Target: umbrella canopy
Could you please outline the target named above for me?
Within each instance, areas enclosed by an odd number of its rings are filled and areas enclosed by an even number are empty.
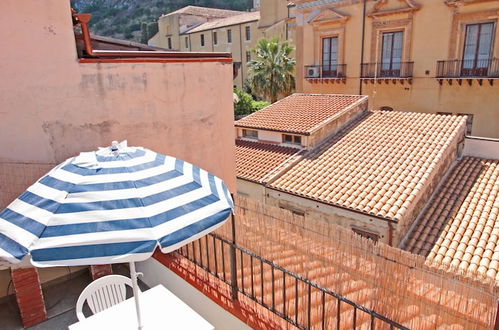
[[[100,264],[141,261],[151,256],[157,246],[167,253],[214,230],[225,222],[234,206],[227,188],[222,180],[191,164],[169,156],[162,155],[141,147],[127,147],[126,141],[119,144],[113,141],[113,146],[93,152],[86,152],[67,160],[53,169],[30,187],[4,210],[0,214],[0,258],[14,264],[26,258],[36,267]]]

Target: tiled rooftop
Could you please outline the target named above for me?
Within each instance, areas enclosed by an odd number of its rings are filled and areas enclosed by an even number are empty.
[[[410,252],[426,256],[428,260],[443,264],[478,273],[499,281],[499,160],[489,160],[471,157],[466,157],[454,168],[429,205],[411,233],[404,248]]]
[[[220,19],[207,22],[200,25],[190,30],[185,33],[192,33],[224,27],[254,21],[260,20],[260,14],[259,10],[254,12],[248,12]]]
[[[238,139],[236,142],[236,176],[239,178],[258,182],[266,177],[283,163],[297,156],[293,157],[300,149],[271,144],[248,141]]]
[[[401,220],[422,190],[427,189],[430,177],[434,174],[434,170],[443,160],[450,145],[457,142],[464,133],[465,121],[463,117],[406,112],[393,112],[379,111],[371,113],[349,125],[346,129],[332,137],[322,145],[312,150],[274,182],[270,182],[270,187],[327,203],[394,220]]]
[[[237,121],[235,125],[241,127],[278,131],[309,135],[317,127],[326,122],[335,118],[344,112],[349,110],[351,106],[368,97],[365,96],[353,95],[317,94],[305,94],[295,93],[263,109]]]
[[[230,10],[214,8],[195,6],[187,6],[172,12],[168,13],[162,16],[165,16],[175,14],[180,14],[200,16],[207,17],[218,17],[222,18],[237,15],[239,15],[244,12],[238,11]]]

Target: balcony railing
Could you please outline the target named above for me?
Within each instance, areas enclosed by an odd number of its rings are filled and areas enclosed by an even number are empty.
[[[300,329],[320,328],[325,329],[338,328],[347,326],[354,329],[362,325],[374,329],[375,320],[378,328],[404,329],[408,328],[348,299],[290,271],[238,245],[215,234],[212,233],[175,251],[220,280],[231,286],[233,299],[237,299],[238,293],[242,294],[285,320]]]
[[[499,78],[499,58],[489,58],[491,59],[467,60],[445,60],[437,61],[437,78]]]
[[[337,64],[335,65],[326,66],[320,65],[313,65],[305,66],[305,78],[309,79],[338,78],[346,78],[346,64]]]
[[[386,63],[361,63],[361,78],[412,78],[413,74],[413,66],[414,62],[401,62],[399,63],[392,63],[391,65]]]

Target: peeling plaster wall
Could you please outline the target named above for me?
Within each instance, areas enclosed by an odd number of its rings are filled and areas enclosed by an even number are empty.
[[[1,0],[0,38],[5,46],[0,55],[0,209],[4,208],[25,189],[54,165],[82,151],[94,150],[99,146],[109,145],[111,141],[127,139],[130,145],[142,146],[189,161],[223,178],[232,192],[236,192],[232,89],[232,65],[219,63],[78,63],[69,2],[60,0]],[[43,282],[66,275],[66,269],[53,269],[39,273]],[[4,296],[10,277],[8,271],[0,271],[0,297]]]
[[[127,139],[130,145],[139,145],[189,161],[222,177],[235,192],[235,181],[234,138],[232,106],[232,64],[215,63],[79,63],[77,57],[69,1],[51,0],[42,1],[30,0],[20,2],[15,0],[5,0],[0,3],[2,15],[0,22],[0,37],[4,44],[16,46],[3,47],[0,56],[0,119],[0,162],[57,163],[80,152],[95,149],[99,146],[109,145],[111,141]]]

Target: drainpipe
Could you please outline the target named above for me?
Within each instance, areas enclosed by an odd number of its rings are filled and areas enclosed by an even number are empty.
[[[239,25],[240,44],[240,52],[241,70],[241,89],[243,89],[244,85],[244,77],[243,56],[243,52],[242,54],[243,49],[242,44],[243,44],[242,33],[242,24]]]
[[[289,37],[289,31],[288,33],[289,27],[290,10],[290,4],[288,4],[287,7],[287,12],[286,29],[285,31],[286,35],[286,41],[288,41]]]
[[[359,79],[359,95],[362,95],[363,87],[363,83],[361,77],[362,70],[362,66],[364,59],[364,47],[365,33],[366,13],[366,1],[368,0],[363,0],[363,7],[362,26],[361,46],[361,59]]]

